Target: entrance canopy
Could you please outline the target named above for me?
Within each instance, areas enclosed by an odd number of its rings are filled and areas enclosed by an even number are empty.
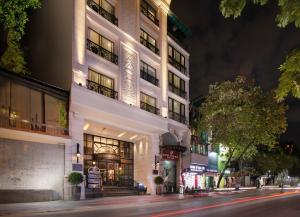
[[[162,135],[162,148],[165,149],[175,151],[182,152],[182,153],[186,151],[187,148],[185,146],[181,146],[180,143],[176,137],[176,136],[169,132]]]

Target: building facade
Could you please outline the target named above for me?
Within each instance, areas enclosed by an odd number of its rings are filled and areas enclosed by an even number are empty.
[[[64,177],[68,169],[65,164],[65,159],[68,154],[64,151],[71,148],[72,142],[69,137],[68,124],[68,101],[69,93],[59,88],[49,85],[37,80],[17,75],[0,69],[0,176],[0,203],[38,201],[64,199],[64,194],[66,185]]]
[[[217,152],[210,143],[210,134],[206,132],[199,132],[198,126],[198,122],[201,117],[199,111],[200,106],[205,99],[201,97],[197,97],[191,101],[190,106],[190,124],[191,136],[190,145],[188,150],[185,154],[183,166],[182,178],[184,187],[186,192],[195,191],[201,191],[209,189],[214,188],[217,181],[218,175],[218,154]]]
[[[67,155],[65,161],[67,174],[79,168],[76,164],[83,165],[82,171],[85,175],[91,166],[96,165],[100,170],[103,186],[126,186],[131,187],[138,183],[146,186],[149,193],[155,193],[154,176],[163,175],[166,185],[165,192],[176,192],[180,186],[183,154],[187,148],[190,138],[188,125],[189,115],[189,53],[180,45],[179,41],[186,37],[189,30],[170,10],[171,0],[64,0],[44,0],[41,7],[32,17],[33,21],[29,28],[28,35],[28,41],[33,47],[29,48],[29,53],[36,58],[28,60],[32,67],[33,75],[54,84],[70,90],[69,113],[69,127],[72,144],[66,151]],[[76,155],[79,151],[80,155],[78,163]]]

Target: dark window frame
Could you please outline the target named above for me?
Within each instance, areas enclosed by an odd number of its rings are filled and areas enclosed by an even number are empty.
[[[184,124],[186,124],[185,106],[184,104],[170,97],[168,99],[168,106],[169,118],[170,118],[179,122],[180,122]],[[175,112],[174,109],[174,104],[175,100],[178,104],[179,102],[180,108],[180,113]],[[171,102],[171,107],[170,104],[170,100]]]
[[[98,43],[93,42],[89,37],[90,34],[88,34],[87,41],[87,49],[101,57],[117,65],[118,65],[118,57],[115,53],[115,43],[99,33],[93,29],[89,27],[88,28],[88,33],[91,31],[95,33],[99,36],[99,40]],[[108,41],[112,44],[112,51],[110,51],[103,47],[102,43],[102,39],[104,39]]]
[[[186,61],[186,57],[180,52],[172,46],[173,45],[168,44],[168,55],[169,63],[179,70],[180,71],[184,73],[186,76],[187,74]],[[180,57],[180,61],[179,63],[176,59],[176,53],[178,53]],[[170,54],[170,49],[172,50],[171,55]],[[182,64],[182,57],[184,61],[183,62]]]
[[[159,26],[159,20],[157,18],[157,10],[155,10],[155,8],[150,5],[146,0],[142,0],[141,3],[141,13],[143,14],[155,24],[155,25]],[[155,15],[152,15],[151,10],[153,11]]]
[[[170,91],[181,97],[186,99],[187,95],[186,90],[186,85],[185,80],[180,77],[174,73],[170,71],[168,71],[168,77],[169,91]],[[174,77],[175,79],[175,77],[179,79],[180,83],[180,87],[175,86]],[[171,77],[171,81],[170,79]]]
[[[116,17],[116,13],[115,6],[108,2],[109,1],[103,0],[98,0],[98,3],[93,0],[87,0],[87,5],[93,10],[99,14],[107,20],[117,26],[118,26],[118,18]],[[112,13],[104,9],[103,5],[103,1],[110,5],[113,11]]]
[[[142,60],[140,62],[140,77],[149,82],[155,85],[156,86],[160,85],[159,84],[159,82],[157,78],[157,72],[156,68],[153,67]],[[149,68],[153,69],[154,70],[151,70],[155,72],[155,76],[151,75],[149,72]],[[143,69],[146,68],[145,70]]]
[[[140,28],[140,40],[141,44],[142,44],[156,54],[159,55],[159,49],[157,47],[157,40],[153,37],[147,32],[144,29]],[[153,40],[154,40],[155,44],[154,46],[152,43],[151,44],[149,38]],[[146,35],[147,39],[145,39],[142,35],[146,34],[144,35]]]

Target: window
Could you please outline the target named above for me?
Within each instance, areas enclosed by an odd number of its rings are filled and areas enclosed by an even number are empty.
[[[159,50],[156,46],[156,40],[146,32],[142,29],[141,28],[140,41],[141,43],[148,48],[154,52],[154,53],[159,54]]]
[[[63,100],[61,97],[54,94],[48,90],[43,90],[43,87],[36,87],[34,83],[20,83],[10,79],[0,76],[0,125],[4,127],[11,127],[24,130],[46,133],[52,135],[58,136],[67,135],[67,99]]]
[[[114,91],[114,81],[113,79],[101,74],[96,72],[96,71],[89,69],[88,79],[87,84],[87,88],[101,94],[111,98],[117,98],[117,93],[118,92]]]
[[[145,81],[146,80],[155,85],[158,86],[158,79],[156,77],[156,69],[152,67],[143,61],[141,61],[140,66],[140,73],[141,79],[142,77]]]
[[[94,11],[98,13],[106,19],[112,23],[116,25],[118,25],[118,20],[115,16],[115,7],[108,2],[109,1],[103,0],[88,0],[87,2],[88,6],[94,10]]]
[[[154,23],[158,26],[159,24],[159,22],[157,18],[156,17],[156,11],[147,1],[143,0],[142,0],[141,5],[141,12]]]
[[[186,98],[185,85],[185,81],[173,73],[169,71],[168,77],[169,83],[169,91],[170,91],[184,98]]]
[[[146,94],[141,92],[140,96],[141,102],[141,109],[145,110],[152,113],[157,114],[159,113],[159,111],[156,107],[156,98],[150,96]]]
[[[201,138],[197,136],[191,136],[191,152],[194,153],[204,155],[208,155],[208,145],[201,143]]]
[[[101,35],[95,31],[91,29],[88,29],[88,39],[87,48],[94,53],[116,64],[118,63],[118,58],[114,53],[114,43],[108,39]]]
[[[169,98],[168,105],[169,113],[169,117],[174,120],[178,121],[182,123],[186,123],[185,112],[185,105],[171,98]]]
[[[186,71],[185,58],[182,54],[170,45],[169,44],[168,53],[169,59],[169,63],[171,64],[180,71],[186,74]]]

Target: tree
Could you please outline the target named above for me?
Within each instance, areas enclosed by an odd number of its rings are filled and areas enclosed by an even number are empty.
[[[20,47],[20,42],[22,38],[25,33],[25,26],[28,21],[27,10],[32,8],[36,8],[40,6],[40,0],[0,0],[0,22],[4,27],[5,32],[6,31],[7,35],[6,44],[7,46],[5,51],[0,60],[0,65],[1,67],[14,72],[22,74],[26,74],[29,72],[26,68],[26,63],[23,52]]]
[[[263,144],[269,148],[273,148],[277,142],[279,135],[285,132],[287,126],[285,115],[287,108],[283,103],[277,102],[274,98],[274,94],[263,94],[261,88],[257,86],[252,82],[246,82],[246,78],[238,77],[233,81],[226,81],[220,84],[217,83],[210,86],[208,95],[200,108],[201,117],[198,128],[202,131],[208,131],[212,132],[212,145],[222,144],[227,150],[227,158],[218,181],[217,187],[219,187],[220,183],[225,171],[232,162],[242,160],[253,157],[257,152],[257,146]]]
[[[295,98],[300,98],[300,49],[296,49],[287,56],[286,60],[279,68],[282,74],[279,79],[279,83],[278,87],[276,91],[276,96],[277,100],[281,101],[285,99],[290,92]],[[293,23],[296,28],[300,28],[300,0],[277,0],[278,2],[279,12],[276,18],[277,25],[282,28],[286,27],[288,25]],[[225,18],[231,17],[236,18],[241,16],[242,12],[246,6],[248,2],[251,2],[258,5],[262,6],[267,4],[270,0],[221,0],[220,5],[220,10]]]

